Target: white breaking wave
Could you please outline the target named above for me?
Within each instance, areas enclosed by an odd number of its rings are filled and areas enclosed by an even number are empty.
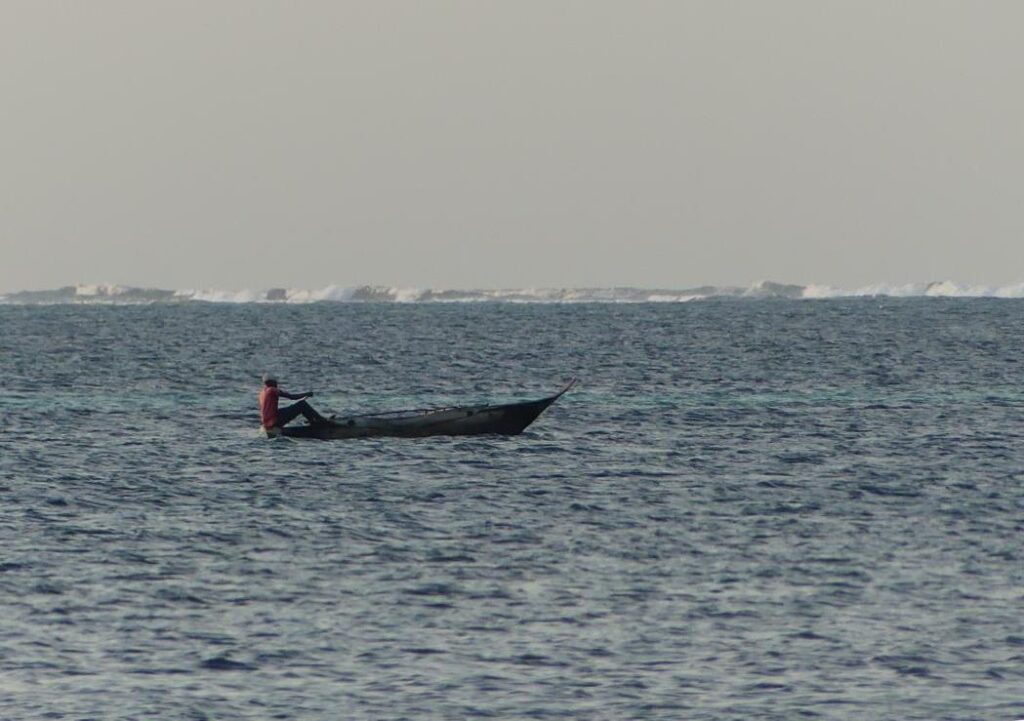
[[[912,283],[900,285],[887,285],[883,284],[867,286],[852,290],[841,289],[823,285],[807,285],[801,297],[811,299],[861,297],[894,297],[899,298],[922,297],[949,298],[1024,298],[1024,283],[1016,283],[1003,286],[973,285],[960,284],[952,281],[941,281],[926,283]]]
[[[174,298],[183,301],[196,301],[218,303],[251,303],[265,301],[265,293],[246,290],[241,291],[219,290],[179,290],[174,292]]]
[[[78,304],[227,303],[304,304],[326,302],[349,303],[633,303],[681,303],[721,298],[753,300],[781,299],[802,300],[872,297],[915,298],[1024,298],[1024,281],[1001,286],[960,284],[952,281],[899,284],[879,284],[850,289],[815,284],[801,285],[760,281],[747,287],[717,286],[677,289],[651,289],[624,287],[594,288],[454,289],[429,289],[376,286],[329,286],[319,289],[276,288],[260,290],[192,289],[169,290],[106,284],[68,286],[51,290],[13,292],[0,295],[0,304],[14,305]]]
[[[107,284],[101,284],[99,285],[79,285],[74,288],[75,296],[83,298],[112,297],[121,295],[132,290],[131,288],[117,285]]]

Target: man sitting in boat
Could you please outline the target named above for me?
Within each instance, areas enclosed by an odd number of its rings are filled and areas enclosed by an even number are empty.
[[[314,396],[312,391],[299,394],[292,394],[279,389],[277,379],[271,373],[263,376],[264,386],[259,395],[262,424],[263,428],[268,431],[282,427],[300,415],[304,416],[311,425],[325,425],[330,422],[317,412],[305,399]],[[279,397],[299,401],[284,408],[279,408]]]

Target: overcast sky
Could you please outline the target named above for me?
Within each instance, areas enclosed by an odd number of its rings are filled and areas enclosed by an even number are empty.
[[[1024,2],[920,0],[916,2],[555,0],[362,2],[223,0],[0,0],[0,290],[39,289],[67,284],[105,282],[174,288],[251,288],[370,284],[433,287],[608,286],[683,287],[706,283],[742,285],[761,279],[843,286],[944,279],[994,284],[1024,280]]]

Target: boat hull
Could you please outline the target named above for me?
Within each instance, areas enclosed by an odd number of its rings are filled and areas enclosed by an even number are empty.
[[[375,437],[408,437],[480,435],[484,434],[517,435],[527,427],[546,409],[574,385],[573,380],[557,394],[540,400],[500,405],[480,405],[376,415],[354,416],[336,419],[325,425],[288,426],[268,431],[268,435],[278,435],[294,438],[309,438],[327,440]]]

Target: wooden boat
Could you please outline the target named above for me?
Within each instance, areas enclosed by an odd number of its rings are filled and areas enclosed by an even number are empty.
[[[549,406],[574,386],[576,382],[575,377],[556,394],[539,400],[497,405],[483,405],[399,411],[352,416],[333,419],[328,424],[290,426],[269,430],[268,436],[282,436],[295,438],[334,439],[348,439],[384,436],[403,437],[420,437],[440,435],[471,435],[488,434],[517,435],[528,426]]]

